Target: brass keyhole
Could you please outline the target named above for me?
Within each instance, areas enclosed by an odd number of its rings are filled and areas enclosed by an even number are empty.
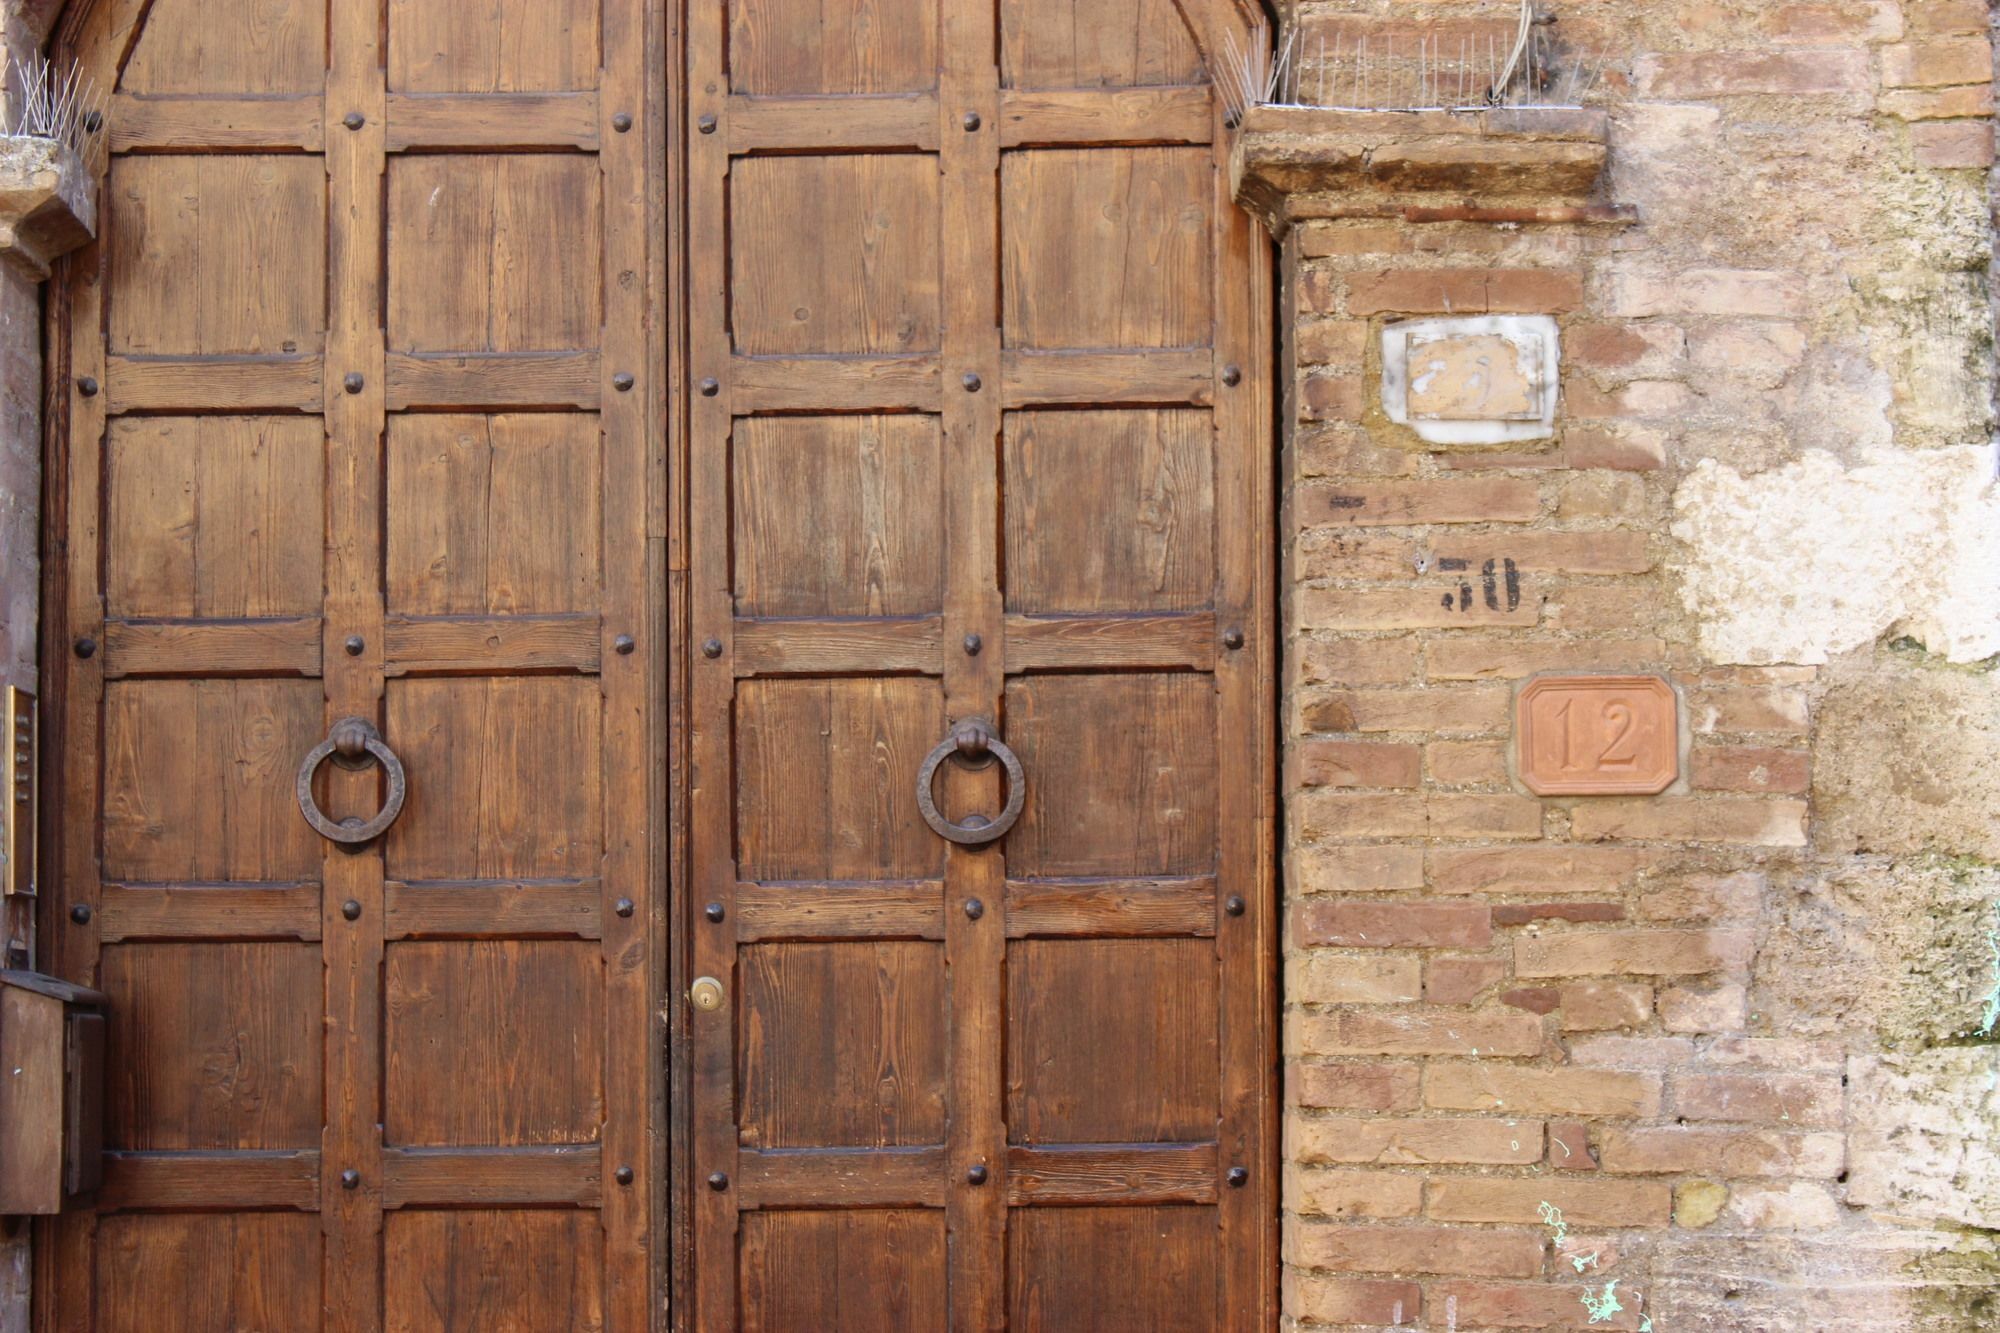
[[[689,995],[694,1007],[704,1012],[718,1010],[723,1004],[724,994],[722,984],[713,977],[704,976],[697,979],[691,985]]]

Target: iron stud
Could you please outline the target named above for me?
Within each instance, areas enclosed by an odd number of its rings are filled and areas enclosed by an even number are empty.
[[[361,1182],[361,1176],[358,1170],[351,1168],[341,1171],[339,1179],[343,1189],[352,1190],[357,1189]]]
[[[1224,908],[1226,914],[1232,917],[1239,917],[1243,915],[1246,909],[1245,900],[1239,895],[1232,894],[1225,899]]]
[[[620,1165],[614,1173],[614,1179],[622,1186],[628,1186],[634,1181],[634,1171],[630,1166]]]
[[[1222,383],[1229,387],[1234,387],[1240,384],[1242,380],[1242,372],[1238,366],[1231,364],[1224,367],[1221,376]]]
[[[717,1192],[721,1192],[727,1190],[729,1183],[729,1179],[726,1173],[718,1171],[710,1174],[707,1178],[707,1183],[710,1189]]]
[[[636,904],[629,898],[620,898],[615,901],[613,908],[614,914],[621,918],[630,918],[634,913]]]
[[[704,114],[697,119],[698,130],[704,135],[713,134],[717,127],[717,118],[712,114]]]
[[[983,384],[979,374],[968,372],[962,376],[962,384],[966,391],[975,393],[980,391]]]
[[[1222,639],[1224,646],[1231,650],[1239,650],[1244,646],[1245,638],[1243,631],[1239,628],[1232,627],[1224,632]]]
[[[344,902],[341,909],[343,917],[350,922],[358,920],[362,913],[362,906],[357,900],[349,899]]]
[[[96,396],[99,391],[98,381],[92,376],[83,376],[76,383],[81,396],[88,398]]]
[[[699,388],[701,395],[705,397],[715,397],[719,392],[719,382],[710,376],[701,380]]]
[[[975,1164],[968,1169],[966,1178],[971,1185],[980,1186],[987,1182],[989,1175],[988,1168],[983,1163]]]
[[[967,111],[962,118],[962,124],[965,132],[977,132],[981,127],[983,121],[977,112]]]
[[[347,656],[360,656],[365,648],[365,641],[361,635],[351,635],[346,638],[343,646]]]
[[[366,119],[361,113],[351,111],[343,117],[342,124],[350,131],[358,131],[366,125]]]
[[[619,372],[613,375],[613,387],[619,392],[628,392],[635,386],[635,378],[630,372]]]
[[[1249,1171],[1243,1166],[1233,1166],[1227,1171],[1226,1180],[1229,1186],[1233,1188],[1241,1188],[1247,1184],[1249,1177]]]
[[[969,633],[964,636],[963,645],[965,653],[970,656],[977,656],[983,649],[983,638],[978,633]]]
[[[349,372],[344,376],[343,385],[346,392],[351,395],[360,394],[363,390],[365,383],[364,377],[358,372]]]
[[[984,913],[984,904],[979,898],[968,898],[963,905],[963,909],[968,919],[976,921],[982,918]]]
[[[85,636],[77,639],[73,646],[73,651],[78,658],[87,659],[93,656],[97,650],[97,644],[93,637]]]
[[[719,902],[711,902],[706,905],[704,912],[706,919],[712,923],[720,923],[725,919],[726,913],[724,906]]]
[[[705,640],[702,646],[702,651],[705,656],[711,659],[715,659],[721,656],[723,647],[719,639],[711,637]]]
[[[631,129],[634,122],[632,116],[628,113],[620,112],[613,116],[611,123],[614,130],[619,133],[626,133]]]
[[[92,908],[87,904],[77,904],[70,909],[69,917],[76,925],[87,925],[91,920],[93,915]]]

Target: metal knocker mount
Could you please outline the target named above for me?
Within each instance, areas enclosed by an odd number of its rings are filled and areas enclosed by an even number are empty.
[[[927,755],[916,780],[919,809],[928,824],[939,836],[960,845],[977,846],[998,840],[1013,826],[1025,806],[1025,770],[1014,752],[1000,739],[991,722],[983,718],[971,718],[956,723],[950,734]],[[996,758],[1005,770],[1008,796],[1004,807],[995,818],[972,813],[956,823],[945,818],[937,806],[933,788],[936,772],[948,758],[972,769],[987,767]]]
[[[335,723],[328,736],[305,756],[297,775],[296,796],[303,816],[316,831],[331,841],[350,845],[368,842],[384,833],[401,813],[407,792],[405,769],[371,722],[359,717],[346,717]],[[321,810],[312,793],[313,780],[320,765],[330,757],[341,767],[357,770],[379,763],[388,778],[386,801],[375,816],[366,821],[350,816],[336,823]]]

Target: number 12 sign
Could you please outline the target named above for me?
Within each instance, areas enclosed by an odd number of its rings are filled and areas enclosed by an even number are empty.
[[[1575,795],[1658,794],[1677,780],[1679,769],[1678,698],[1664,678],[1650,676],[1554,676],[1535,679],[1522,689],[1517,700],[1516,728],[1520,777],[1526,786],[1538,795]]]

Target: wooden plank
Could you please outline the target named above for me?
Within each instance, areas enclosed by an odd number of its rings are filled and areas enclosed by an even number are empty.
[[[791,882],[741,882],[736,889],[736,937],[739,942],[857,938],[914,938],[940,940],[944,938],[943,884],[936,881],[900,883],[847,882],[818,884]]]
[[[600,938],[602,934],[601,880],[507,882],[485,881],[385,881],[384,934],[391,939],[440,938]]]
[[[99,928],[106,942],[215,938],[236,940],[273,939],[318,940],[321,936],[320,888],[317,884],[249,885],[237,884],[156,886],[105,884],[101,891]]]
[[[232,675],[317,675],[321,667],[321,622],[315,619],[235,621],[106,621],[103,668],[107,680],[134,676],[197,675],[212,677]]]
[[[881,96],[785,97],[730,96],[725,103],[726,135],[730,153],[739,155],[774,149],[790,152],[821,150],[936,150],[938,145],[938,104],[935,95],[910,94]]]
[[[932,1147],[923,1148],[746,1150],[739,1153],[739,1207],[776,1208],[794,1205],[863,1207],[878,1206],[942,1206],[947,1199],[945,1150]]]
[[[389,1209],[430,1204],[484,1207],[563,1204],[594,1207],[602,1201],[601,1150],[596,1144],[566,1146],[459,1148],[388,1148],[383,1151],[382,1205]]]
[[[1001,141],[1003,148],[1123,144],[1208,144],[1211,139],[1212,113],[1208,86],[1151,88],[1052,90],[1004,90],[1001,99]]]
[[[318,412],[323,401],[322,359],[315,356],[213,356],[191,357],[155,356],[108,356],[105,361],[103,398],[110,413],[189,411],[216,412]]]
[[[147,96],[120,93],[113,96],[106,114],[111,153],[128,153],[161,150],[255,149],[320,152],[324,141],[324,99],[318,96],[215,97]]]
[[[49,1215],[61,1212],[63,1199],[64,1060],[64,1001],[60,998],[10,985],[0,986],[0,1057],[7,1075],[0,1083],[0,1119],[7,1151],[5,1170],[0,1173],[0,1206],[10,1215]]]
[[[917,672],[936,669],[943,624],[937,616],[893,620],[857,620],[737,619],[734,623],[736,650],[735,671],[741,677],[789,674]]]
[[[116,1151],[105,1153],[103,1182],[96,1197],[99,1211],[148,1208],[177,1210],[279,1208],[313,1211],[318,1207],[320,1195],[321,1153],[313,1150],[142,1152]]]
[[[386,617],[383,627],[387,674],[396,676],[432,673],[558,670],[590,673],[600,668],[601,617],[594,615],[553,615],[549,616],[494,616]]]
[[[1009,1146],[1009,1202],[1013,1204],[1172,1203],[1214,1203],[1219,1196],[1216,1144],[1154,1144]]]
[[[387,406],[389,410],[522,407],[596,409],[601,397],[599,354],[594,350],[541,353],[427,354],[393,353],[387,357]]]
[[[730,407],[738,414],[789,412],[935,410],[938,400],[942,363],[932,355],[871,357],[847,356],[809,357],[732,357]]]
[[[559,93],[437,94],[391,93],[388,98],[387,151],[394,153],[416,148],[429,149],[559,148],[594,150],[600,146],[600,101],[595,91]]]
[[[1209,612],[1186,614],[1088,617],[1009,616],[1006,623],[1012,665],[1021,670],[1083,669],[1100,667],[1209,669],[1215,660],[1215,617]]]
[[[1212,877],[1144,879],[1009,880],[1007,884],[1007,933],[1010,938],[1077,936],[1214,936],[1216,915],[1215,882]]]
[[[1139,353],[1010,350],[1003,355],[1003,405],[1010,409],[1042,405],[1093,404],[1207,405],[1213,401],[1214,357],[1208,350]]]

